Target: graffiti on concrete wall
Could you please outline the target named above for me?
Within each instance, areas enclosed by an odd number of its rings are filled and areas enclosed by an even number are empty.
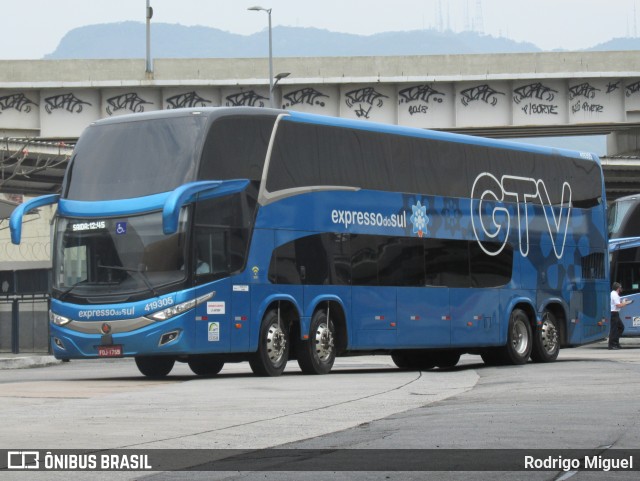
[[[597,93],[602,90],[593,86],[588,82],[584,82],[574,86],[570,86],[568,92],[569,100],[571,102],[571,112],[576,115],[578,112],[597,113],[602,113],[604,110],[604,105],[592,101],[596,98]]]
[[[607,87],[606,94],[609,94],[619,89],[622,81],[620,80],[619,80],[615,82],[609,82],[607,83]]]
[[[226,99],[226,106],[249,106],[256,107],[254,106],[262,107],[266,106],[264,100],[268,100],[268,98],[258,94],[253,90],[248,90],[250,91],[241,92],[227,96]]]
[[[546,86],[540,82],[535,82],[518,88],[513,91],[513,99],[516,104],[522,104],[520,108],[526,115],[558,115],[558,105],[552,103],[558,91]]]
[[[639,92],[640,92],[640,80],[636,82],[631,84],[627,86],[625,90],[625,94],[627,97],[631,97],[631,95],[635,94]]]
[[[482,84],[477,86],[471,87],[464,90],[460,91],[461,99],[461,103],[466,107],[471,103],[480,101],[495,107],[498,102],[498,95],[505,95],[505,94],[494,89],[487,84]]]
[[[384,104],[383,98],[389,98],[389,97],[377,91],[372,87],[363,87],[365,88],[356,89],[345,93],[346,100],[345,101],[346,105],[351,109],[355,108],[354,112],[358,118],[362,118],[369,119],[372,108],[382,108]]]
[[[74,113],[78,114],[82,112],[84,104],[90,106],[93,104],[84,101],[75,96],[73,93],[66,93],[47,97],[45,99],[45,109],[48,114],[52,114],[53,111],[63,109],[70,113]]]
[[[202,107],[206,107],[210,104],[212,104],[212,100],[209,100],[199,96],[196,91],[192,91],[185,93],[175,95],[166,99],[168,109],[187,108]]]
[[[29,99],[24,93],[16,93],[11,95],[1,96],[0,99],[0,114],[6,110],[13,109],[19,112],[28,113],[32,110],[32,106],[38,106],[38,104]]]
[[[329,98],[329,95],[326,95],[319,91],[311,87],[306,87],[291,92],[282,96],[284,100],[281,108],[286,108],[301,104],[308,104],[306,105],[325,107],[325,101],[321,98]]]
[[[431,102],[440,104],[444,101],[445,93],[436,90],[430,85],[426,84],[422,84],[403,89],[398,92],[398,104],[401,105],[405,103],[415,103],[409,106],[407,110],[410,115],[421,114],[427,114]]]
[[[130,92],[108,98],[106,112],[110,115],[121,110],[128,110],[134,113],[144,112],[146,104],[153,104],[153,102],[147,101],[141,97],[135,92]]]

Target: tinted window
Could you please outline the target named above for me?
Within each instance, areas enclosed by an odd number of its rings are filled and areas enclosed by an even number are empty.
[[[295,284],[334,284],[365,286],[406,286],[495,287],[508,284],[511,280],[513,264],[513,249],[507,245],[496,257],[485,254],[475,241],[466,241],[393,237],[352,234],[319,234],[300,238],[278,247],[273,254],[269,270],[269,280],[274,283]]]
[[[247,179],[255,181],[261,181],[264,163],[275,119],[273,116],[231,116],[218,118],[212,125],[204,146],[199,178],[209,180]]]
[[[378,264],[379,246],[382,240],[379,236],[363,235],[351,235],[350,239],[351,255],[352,283],[354,285],[371,286],[378,285]]]
[[[351,275],[348,239],[345,235],[326,233],[322,234],[302,237],[279,247],[274,251],[269,268],[269,280],[274,283],[291,284],[324,285],[330,284],[337,285],[350,285]]]
[[[575,206],[586,207],[599,203],[601,195],[601,171],[596,161],[475,145],[467,143],[420,138],[360,130],[294,122],[283,119],[278,127],[268,173],[267,190],[273,192],[285,189],[324,185],[349,186],[377,190],[426,194],[449,197],[470,197],[474,180],[484,172],[490,172],[497,176],[507,173],[514,176],[544,180],[551,201],[557,205],[562,199],[562,181],[570,182],[572,190],[572,201]]]
[[[79,140],[66,178],[65,197],[76,200],[106,200],[139,197],[157,193],[170,191],[187,182],[195,180],[206,121],[201,117],[190,115],[182,117],[172,117],[90,126],[84,131]]]
[[[510,282],[512,276],[513,260],[513,249],[508,244],[498,255],[492,256],[485,253],[476,242],[469,243],[470,255],[470,262],[471,284],[474,287],[493,287],[502,286]],[[499,249],[486,245],[493,251],[497,251]]]
[[[221,197],[200,201],[196,205],[194,227],[194,255],[191,261],[193,270],[197,277],[204,281],[222,277],[234,272],[238,272],[244,268],[247,253],[255,215],[256,201],[256,189],[255,185],[251,185],[243,192],[230,196]]]
[[[413,239],[389,237],[383,239],[379,249],[378,270],[379,281],[380,285],[397,286],[425,286],[425,280],[424,244],[421,239]]]
[[[470,287],[468,241],[463,241],[432,239],[425,239],[425,263],[426,281],[427,285],[455,287]]]

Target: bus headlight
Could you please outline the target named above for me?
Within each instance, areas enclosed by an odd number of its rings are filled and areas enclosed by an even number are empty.
[[[196,300],[191,300],[186,302],[176,305],[154,313],[147,316],[147,317],[156,321],[164,321],[191,309],[195,307],[196,303]]]
[[[183,313],[212,298],[216,293],[215,291],[199,297],[196,299],[190,300],[167,308],[149,315],[147,317],[155,321],[164,321]]]
[[[49,318],[51,323],[61,326],[63,326],[72,321],[69,318],[53,313],[50,309],[49,314]]]

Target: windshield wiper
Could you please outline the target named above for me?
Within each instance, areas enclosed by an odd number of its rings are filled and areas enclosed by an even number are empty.
[[[119,266],[109,266],[98,264],[97,268],[101,268],[129,272],[137,273],[141,278],[147,287],[149,291],[153,293],[156,298],[160,295],[155,289],[149,280],[149,279],[146,273],[145,274],[146,266],[144,263],[139,264],[137,269]]]
[[[74,284],[69,287],[60,293],[58,297],[61,301],[65,299],[67,295],[79,285],[83,283],[86,283],[86,280],[81,280]]]

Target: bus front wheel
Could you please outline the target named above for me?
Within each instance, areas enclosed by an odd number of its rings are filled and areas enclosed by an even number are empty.
[[[211,356],[202,355],[204,356],[198,356],[190,357],[187,362],[193,373],[199,376],[210,377],[217,375],[222,369],[224,365],[224,362]]]
[[[312,317],[309,332],[309,339],[304,341],[296,339],[296,351],[300,368],[304,374],[326,374],[330,372],[334,363],[336,357],[335,338],[335,328],[333,322],[328,318],[325,310],[321,309],[316,311]]]
[[[286,366],[288,360],[290,347],[290,338],[288,324],[285,320],[279,318],[277,310],[273,309],[267,312],[262,321],[258,343],[258,351],[254,353],[250,359],[250,366],[255,375],[262,376],[278,376],[282,374]]]
[[[167,376],[171,371],[175,363],[175,359],[171,357],[159,356],[149,356],[147,357],[135,357],[136,364],[140,372],[144,375],[151,378],[161,378]]]
[[[553,313],[545,309],[542,316],[542,322],[537,328],[533,338],[533,348],[531,354],[531,359],[535,362],[551,362],[556,360],[559,354],[560,346],[558,324]]]

